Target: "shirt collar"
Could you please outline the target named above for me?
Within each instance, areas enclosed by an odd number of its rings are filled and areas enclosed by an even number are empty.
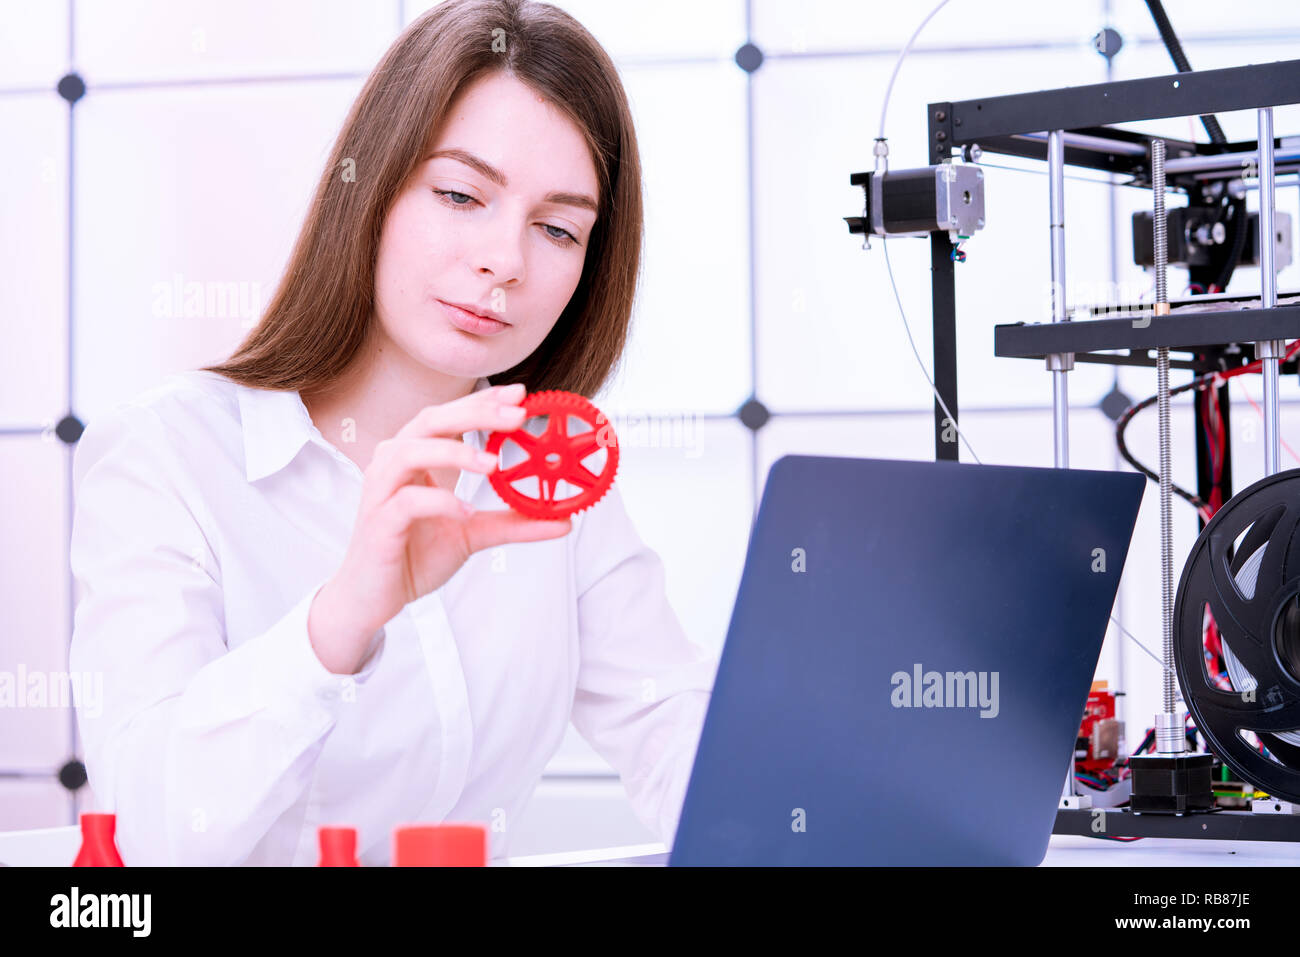
[[[315,425],[297,390],[280,390],[256,388],[239,385],[237,389],[242,428],[247,481],[254,482],[278,471],[288,465],[308,441],[330,447]],[[485,448],[486,438],[481,429],[461,434],[464,440],[478,449]],[[475,384],[474,393],[492,386],[487,377],[480,377]]]

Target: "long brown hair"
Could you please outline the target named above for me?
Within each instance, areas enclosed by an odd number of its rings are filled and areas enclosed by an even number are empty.
[[[352,106],[332,150],[280,284],[258,324],[226,362],[202,368],[252,387],[310,392],[330,386],[352,362],[365,341],[373,317],[376,257],[383,224],[389,209],[431,146],[453,100],[471,81],[503,70],[532,88],[572,120],[587,139],[599,180],[599,208],[577,289],[547,338],[524,361],[489,378],[494,385],[523,382],[528,392],[560,388],[592,398],[610,375],[624,350],[639,272],[643,225],[641,169],[633,124],[624,89],[608,54],[578,21],[553,6],[528,0],[446,0],[411,23],[383,56]]]

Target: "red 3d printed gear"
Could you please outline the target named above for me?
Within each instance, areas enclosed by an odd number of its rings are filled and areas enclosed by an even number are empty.
[[[540,436],[521,428],[512,432],[494,431],[488,438],[485,451],[498,455],[504,443],[510,441],[518,445],[528,457],[518,463],[489,473],[489,480],[501,498],[517,512],[535,519],[558,519],[585,510],[600,500],[613,483],[619,459],[617,438],[606,416],[583,396],[562,390],[550,390],[527,395],[521,403],[526,412],[525,420],[547,415],[547,427]],[[538,498],[524,494],[513,483],[534,476],[538,479]],[[598,474],[592,471],[582,461],[603,448],[607,454]],[[556,499],[556,492],[560,479],[578,488],[578,494]],[[570,417],[580,419],[591,429],[569,434]]]

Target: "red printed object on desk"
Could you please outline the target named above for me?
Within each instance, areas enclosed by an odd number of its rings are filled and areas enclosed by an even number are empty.
[[[320,856],[318,866],[323,867],[335,866],[348,867],[360,867],[356,854],[357,833],[355,828],[343,826],[323,826],[318,829]]]
[[[523,460],[489,473],[489,480],[500,497],[517,512],[535,519],[554,519],[563,518],[592,506],[603,497],[613,483],[618,464],[619,450],[617,438],[606,416],[583,396],[560,390],[549,390],[527,395],[521,403],[528,419],[547,416],[547,427],[540,436],[522,428],[511,432],[495,431],[489,436],[485,450],[498,456],[506,443],[513,443],[526,456]],[[537,495],[529,495],[513,484],[529,478],[536,478]],[[555,498],[560,480],[578,489],[578,493]],[[595,472],[583,461],[589,458],[599,461]],[[585,428],[574,429],[570,419],[578,419]]]
[[[487,828],[477,824],[445,824],[397,826],[394,831],[393,866],[486,866],[488,849]]]
[[[87,813],[80,814],[80,822],[82,837],[82,844],[72,866],[111,866],[122,867],[124,863],[115,844],[115,813]]]

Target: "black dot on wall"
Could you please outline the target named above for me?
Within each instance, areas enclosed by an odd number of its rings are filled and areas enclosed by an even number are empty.
[[[55,435],[66,444],[73,445],[79,440],[84,430],[84,424],[74,415],[67,415],[55,426]]]
[[[763,61],[763,54],[757,46],[751,43],[746,43],[737,50],[734,59],[738,66],[747,73],[752,73],[760,67]]]
[[[62,77],[57,84],[57,93],[71,104],[75,104],[85,93],[86,88],[83,80],[76,73],[71,73]]]
[[[1132,399],[1114,386],[1100,401],[1099,406],[1105,415],[1113,421],[1117,421],[1122,414],[1133,404]]]
[[[770,418],[770,414],[764,405],[755,398],[750,397],[738,410],[737,414],[744,425],[755,432],[763,426]]]
[[[64,788],[70,791],[76,791],[87,783],[87,774],[84,764],[78,760],[72,758],[62,766],[58,773],[59,781]]]
[[[1112,59],[1122,47],[1123,43],[1121,35],[1112,28],[1106,27],[1093,36],[1092,41],[1095,50],[1108,59]]]

